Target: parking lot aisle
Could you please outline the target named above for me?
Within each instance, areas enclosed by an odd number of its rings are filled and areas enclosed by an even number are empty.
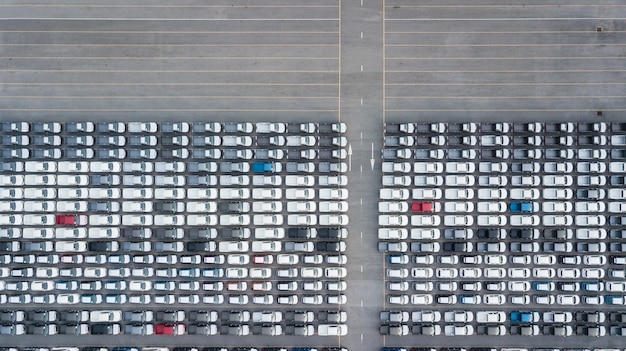
[[[380,151],[382,144],[382,54],[382,5],[380,1],[363,0],[341,1],[341,104],[340,119],[349,125],[347,134],[352,150],[348,189],[350,196],[350,225],[347,249],[348,253],[348,335],[341,338],[341,345],[351,350],[375,349],[383,345],[381,336],[376,333],[378,315],[383,299],[382,260],[377,252],[374,243],[377,225],[376,220],[377,188],[371,185],[380,184]]]

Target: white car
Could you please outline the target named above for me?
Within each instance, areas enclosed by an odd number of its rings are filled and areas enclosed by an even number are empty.
[[[56,228],[55,231],[55,235],[57,239],[78,239],[87,238],[87,229],[85,228]],[[26,229],[25,227],[24,233],[24,237],[26,237]]]
[[[511,216],[510,217],[510,224],[513,226],[535,226],[539,224],[540,222],[540,217],[537,215],[513,215]],[[544,223],[545,225],[545,220]]]
[[[187,206],[186,208],[187,212],[194,213],[200,213],[209,212],[207,213],[217,212],[217,203],[215,202],[206,202],[190,201],[192,202],[187,202]]]
[[[331,200],[344,200],[348,198],[348,190],[346,189],[337,189],[323,188],[319,190],[319,197],[320,199]]]
[[[187,225],[196,226],[196,225],[207,226],[212,226],[217,225],[218,221],[218,219],[217,215],[187,215]]]
[[[285,237],[285,232],[283,228],[256,228],[255,231],[255,238],[260,239],[281,239]]]
[[[543,204],[542,208],[544,212],[554,213],[555,212],[571,212],[573,207],[571,202],[565,202],[561,201],[557,202],[551,201],[545,201],[547,202],[543,202]]]
[[[538,176],[513,176],[511,179],[511,185],[514,186],[538,186],[540,183],[540,177]]]
[[[380,189],[379,194],[380,192],[380,199],[385,200],[406,200],[410,197],[409,196],[410,193],[408,189],[397,189],[383,188],[385,189]]]
[[[245,252],[249,250],[249,243],[245,241],[220,241],[218,245],[218,250],[225,253],[232,252]]]
[[[441,219],[440,216],[428,215],[412,215],[411,218],[411,225],[416,226],[437,226],[441,223]]]
[[[435,189],[427,188],[423,189],[417,188],[412,190],[412,198],[414,199],[431,200],[438,199],[442,197],[442,193],[441,189]],[[407,191],[407,199],[408,197],[408,190],[404,189],[392,189],[395,190],[400,190]],[[383,189],[386,190],[393,190],[391,189]],[[402,199],[400,198],[394,198],[397,199]]]
[[[125,212],[143,212],[147,213],[153,211],[153,203],[150,201],[125,201],[122,205],[122,210]]]
[[[185,189],[177,188],[172,189],[162,188],[157,188],[154,192],[154,198],[157,199],[184,199],[185,197]]]
[[[218,197],[218,193],[217,189],[211,188],[188,188],[187,191],[187,198],[190,199],[194,200],[209,199],[217,199]]]
[[[116,226],[121,224],[121,216],[119,215],[93,215],[93,214],[89,216],[89,225],[102,226]]]
[[[605,206],[604,202],[582,202],[578,201],[580,202],[576,202],[576,207],[575,205],[576,212],[586,213],[591,212],[601,212],[605,211],[606,206]]]
[[[24,178],[24,184],[28,186],[30,185],[39,186],[54,185],[57,183],[57,179],[55,175],[50,175],[46,174],[40,175],[35,174],[33,175],[26,175]]]
[[[606,229],[600,228],[579,228],[581,229],[576,229],[576,238],[586,240],[584,239],[601,240],[606,239],[607,235],[607,233]]]
[[[158,214],[154,216],[154,225],[175,226],[180,226],[185,224],[185,216],[183,215],[174,215]]]
[[[461,200],[472,199],[474,196],[474,191],[473,189],[469,189],[465,188],[467,189],[445,189],[445,197],[446,199],[455,200]]]
[[[474,328],[473,326],[468,324],[469,325],[446,325],[444,329],[444,334],[448,336],[456,336],[473,335],[474,333]]]
[[[25,188],[23,192],[23,197],[26,199],[53,199],[57,197],[57,193],[56,189],[50,188]],[[73,189],[61,188],[59,190],[58,197],[62,199],[65,198],[85,198],[88,194],[82,189]],[[16,195],[23,191],[20,189],[2,189],[8,191],[14,190]],[[17,197],[11,196],[6,196],[13,199]]]
[[[219,191],[219,197],[222,199],[246,199],[250,198],[250,190],[246,188],[220,188]],[[256,190],[262,190],[260,189],[253,189]],[[276,189],[279,190],[281,189]]]
[[[480,188],[482,189],[478,189],[478,198],[484,200],[494,200],[503,199],[507,198],[507,190],[505,189],[500,188],[496,189],[488,189]]]
[[[154,190],[150,188],[124,188],[122,193],[122,197],[125,199],[131,199],[135,200],[144,199],[152,199],[154,196]],[[94,189],[97,190],[101,190],[99,189]]]
[[[343,226],[347,225],[349,221],[349,217],[346,215],[331,214],[333,215],[320,215],[319,218],[319,224],[322,225],[328,225]]]
[[[547,188],[543,190],[543,196],[545,199],[549,199],[562,200],[571,199],[573,195],[573,191],[570,189],[562,189],[558,188],[554,189],[551,188]]]
[[[417,175],[419,176],[415,176],[413,181],[415,186],[439,186],[443,185],[443,181],[444,181],[442,176],[429,176]]]
[[[472,225],[474,221],[473,216],[469,215],[447,215],[445,216],[444,217],[444,224],[447,226],[470,226]]]
[[[254,252],[277,252],[281,250],[282,248],[282,243],[279,241],[253,241],[251,245],[253,253]]]
[[[117,188],[89,188],[89,197],[92,199],[118,199],[123,193]],[[83,193],[76,192],[76,197],[73,192],[70,192],[70,196],[67,198],[79,198],[82,196],[77,196]],[[124,193],[128,190],[143,190],[141,189],[124,189]],[[59,197],[61,197],[61,190],[64,190],[59,188]],[[152,195],[152,189],[148,189]],[[79,188],[75,190],[80,190]]]
[[[220,215],[219,220],[220,225],[240,225],[244,226],[249,225],[250,221],[250,217],[251,216],[247,215],[246,215],[224,214],[226,215]]]
[[[510,195],[511,199],[515,199],[519,200],[524,199],[535,199],[539,198],[539,190],[535,189],[534,189],[512,188],[514,189],[510,189]],[[552,189],[544,189],[544,194],[546,190],[554,190]]]
[[[445,177],[445,181],[446,185],[451,186],[459,186],[470,187],[474,185],[475,183],[475,177],[470,175],[448,175]]]
[[[450,162],[446,163],[446,172],[451,173],[473,173],[475,170],[475,164],[471,162]],[[417,173],[419,172],[414,172]]]
[[[317,206],[316,202],[312,201],[291,201],[287,203],[287,212],[301,212],[308,213],[317,211]],[[255,202],[253,205],[254,212],[270,212],[274,213],[282,211],[282,204],[279,202]]]
[[[282,190],[277,188],[257,188],[252,190],[252,195],[253,199],[262,199],[277,200],[282,198]],[[303,190],[310,191],[313,195],[305,198],[312,198],[314,194],[314,190],[304,189],[300,189]],[[287,189],[290,190],[297,190],[295,189]]]
[[[507,224],[507,220],[506,216],[502,215],[480,215],[478,216],[477,217],[477,224],[483,226],[503,226]]]
[[[503,212],[507,211],[507,206],[505,202],[478,202],[477,204],[477,208],[478,212],[484,213],[493,212]]]
[[[283,215],[271,214],[266,214],[264,215],[254,215],[253,218],[253,223],[256,225],[271,225],[278,226],[282,225],[283,221]]]
[[[581,226],[604,226],[606,223],[606,217],[602,215],[578,215],[576,216],[575,217],[575,221],[576,225]]]
[[[474,209],[474,204],[470,202],[455,202],[449,201],[451,202],[445,202],[444,209],[445,212],[472,212]]]
[[[287,216],[287,222],[289,225],[308,226],[313,226],[317,224],[317,215],[305,214],[293,214]]]
[[[413,169],[414,173],[439,173],[443,172],[444,167],[442,162],[417,162],[413,164]]]

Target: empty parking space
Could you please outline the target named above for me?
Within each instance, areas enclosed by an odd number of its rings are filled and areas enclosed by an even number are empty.
[[[497,4],[437,2],[415,4],[404,1],[387,1],[385,7],[385,116],[407,119],[414,116],[431,120],[435,114],[441,119],[462,116],[469,118],[506,116],[523,116],[530,112],[553,119],[562,116],[590,117],[603,110],[606,116],[616,116],[625,108],[621,92],[623,88],[624,63],[622,57],[624,21],[618,15],[624,8],[612,1],[588,3],[579,1],[565,5],[534,3],[519,6],[515,4]]]
[[[0,109],[13,117],[65,115],[69,118],[79,118],[87,112],[92,116],[114,118],[122,113],[134,113],[159,118],[179,115],[187,118],[208,117],[214,119],[254,112],[258,116],[288,118],[337,118],[339,105],[339,9],[337,1],[320,0],[312,2],[288,3],[278,1],[178,5],[174,6],[166,2],[150,3],[104,3],[85,6],[68,0],[56,3],[4,4],[0,26],[3,37],[0,74],[3,92],[0,98]]]

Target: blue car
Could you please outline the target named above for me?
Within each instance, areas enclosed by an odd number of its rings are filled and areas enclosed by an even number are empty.
[[[533,211],[533,203],[531,202],[513,202],[511,203],[510,204],[510,211],[516,213],[525,212],[529,213]]]
[[[623,305],[625,300],[625,296],[619,295],[608,295],[610,296],[605,296],[605,303],[611,305]]]
[[[510,314],[510,318],[511,322],[516,323],[528,323],[537,322],[539,319],[539,313],[537,312],[528,312],[516,311],[512,311]]]
[[[555,290],[555,284],[552,282],[533,282],[532,285],[532,289],[538,291],[544,291],[546,292]]]

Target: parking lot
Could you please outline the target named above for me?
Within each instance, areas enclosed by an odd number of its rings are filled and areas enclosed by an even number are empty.
[[[390,310],[383,283],[387,265],[382,263],[386,256],[377,254],[378,191],[383,122],[404,122],[621,121],[623,109],[623,71],[621,53],[624,23],[622,6],[612,1],[573,1],[566,4],[523,4],[441,1],[416,4],[405,1],[330,1],[286,2],[279,0],[220,2],[196,4],[157,1],[149,4],[132,1],[83,4],[70,0],[24,2],[8,0],[1,5],[0,24],[3,68],[0,72],[0,108],[4,120],[63,122],[76,121],[209,121],[282,122],[295,123],[341,121],[348,125],[348,164],[350,233],[345,253],[348,257],[347,303],[340,308],[348,313],[349,334],[340,338],[287,336],[234,338],[227,335],[212,336],[209,342],[235,349],[241,346],[324,346],[339,345],[354,349],[378,348],[383,345],[471,347],[489,345],[505,347],[618,347],[622,337],[547,336],[463,337],[416,335],[406,339],[379,334],[380,310]],[[178,337],[132,335],[75,337],[70,335],[38,336],[27,334],[22,337],[0,336],[0,345],[25,346],[65,345],[122,346],[193,346],[206,345],[206,336],[188,334]],[[176,174],[154,174],[153,181],[177,181]],[[178,200],[153,200],[152,220],[166,208],[156,209],[158,203]],[[235,292],[225,291],[225,304],[207,311],[231,310],[226,298]],[[169,307],[154,304],[156,293],[150,295],[152,311],[165,311]],[[286,306],[274,309],[283,312],[282,334],[287,333]],[[246,309],[252,312],[266,309],[250,302]],[[185,182],[193,181],[195,173],[185,171]],[[175,306],[189,317],[190,307]],[[24,199],[24,207],[40,200]],[[151,242],[172,242],[152,236]],[[100,304],[97,309],[108,309],[114,305]],[[314,313],[323,312],[327,305],[320,305]],[[163,267],[152,264],[154,274]],[[249,221],[255,223],[251,206]],[[593,310],[613,309],[603,305]],[[186,163],[194,163],[191,152]],[[213,323],[221,333],[221,322]],[[188,267],[178,262],[175,269]],[[176,256],[195,256],[185,252]]]
[[[623,327],[620,309],[625,304],[626,278],[624,274],[622,207],[624,196],[624,123],[513,123],[415,124],[386,124],[382,187],[380,191],[379,216],[379,249],[386,257],[386,308],[408,312],[381,315],[381,333],[399,335],[541,335],[622,335]]]
[[[12,335],[98,334],[301,335],[346,335],[346,314],[340,307],[346,303],[345,239],[348,234],[346,175],[345,124],[317,123],[290,124],[280,123],[126,123],[120,122],[44,123],[8,122],[1,125],[3,146],[1,168],[2,223],[0,248],[3,252],[1,303],[5,306],[0,333]],[[94,316],[97,311],[109,311],[105,318]]]

